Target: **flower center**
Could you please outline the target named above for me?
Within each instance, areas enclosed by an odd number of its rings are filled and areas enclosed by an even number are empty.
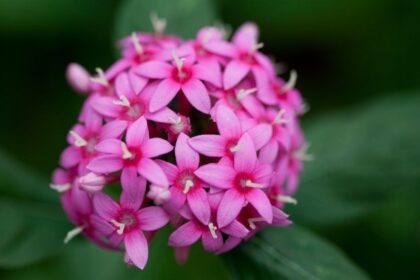
[[[246,63],[251,64],[249,65],[254,65],[258,64],[257,60],[255,59],[254,54],[253,52],[246,52],[239,55],[239,59]]]
[[[133,165],[137,165],[142,156],[141,150],[139,148],[135,147],[127,147],[127,145],[123,142],[121,143],[122,155],[123,160],[124,158],[125,164],[126,166]]]
[[[192,75],[191,69],[181,66],[181,68],[175,67],[174,68],[172,72],[172,78],[176,81],[180,83],[184,83],[190,79]]]
[[[242,107],[240,101],[238,99],[237,92],[236,94],[233,90],[229,90],[225,92],[225,99],[228,104],[234,109],[240,109]]]
[[[113,219],[110,221],[117,229],[117,233],[121,235],[122,234],[127,231],[134,229],[138,226],[138,220],[135,212],[131,210],[125,209],[126,210],[122,210],[116,218],[117,219]]]
[[[234,153],[238,151],[239,151],[240,147],[238,143],[238,139],[230,139],[226,142],[225,151],[227,155],[233,156]]]
[[[199,185],[200,182],[199,181],[197,177],[193,174],[193,170],[184,170],[184,171],[180,173],[176,181],[176,186],[182,190],[184,194],[186,194],[193,188]]]
[[[264,187],[262,184],[256,183],[252,175],[247,173],[238,173],[234,180],[234,186],[237,190],[244,191],[248,190],[250,188],[262,188]]]

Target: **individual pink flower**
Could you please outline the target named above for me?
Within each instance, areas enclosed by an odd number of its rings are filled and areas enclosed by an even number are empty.
[[[225,42],[215,42],[209,43],[206,47],[206,49],[218,54],[226,56],[233,59],[229,61],[223,74],[223,81],[224,89],[229,89],[233,87],[246,77],[248,73],[252,72],[254,78],[258,88],[262,88],[268,80],[268,77],[272,77],[275,73],[273,65],[267,57],[258,51],[263,45],[257,41],[258,39],[258,29],[255,24],[249,23],[242,25],[234,35],[232,40],[234,44],[230,44]]]
[[[142,203],[146,186],[146,181],[137,175],[136,171],[132,169],[123,171],[122,178],[122,182],[123,190],[121,195],[119,204],[114,201],[108,196],[101,192],[96,193],[93,199],[93,203],[95,210],[101,218],[107,222],[114,230],[113,237],[111,237],[113,244],[117,245],[123,240],[128,257],[130,261],[139,268],[143,269],[147,262],[148,256],[148,243],[143,231],[154,231],[162,227],[169,222],[169,218],[165,211],[160,207],[152,206],[144,208],[140,208]]]
[[[231,109],[222,105],[218,107],[216,122],[220,135],[201,135],[191,138],[189,142],[192,148],[204,155],[211,157],[232,157],[239,148],[238,141],[246,131],[250,135],[256,148],[259,149],[267,143],[271,136],[271,131],[266,124],[257,125],[247,131],[243,130],[240,121]]]
[[[204,81],[211,83],[215,85],[220,85],[221,72],[217,71],[210,71],[213,69],[208,69],[202,65],[198,64],[194,64],[196,56],[192,53],[185,58],[180,58],[175,50],[172,51],[173,59],[173,64],[157,61],[152,61],[144,63],[136,68],[136,72],[141,75],[148,78],[161,80],[150,102],[150,111],[154,112],[168,105],[180,90],[181,90],[192,106],[203,113],[209,113],[211,106],[210,98],[206,87],[203,82]]]
[[[245,203],[249,202],[268,223],[272,223],[273,214],[270,202],[266,194],[262,189],[267,188],[272,170],[270,166],[259,163],[253,142],[249,134],[245,133],[238,143],[239,147],[234,155],[233,166],[222,164],[208,164],[200,167],[194,174],[198,177],[212,186],[226,190],[217,212],[217,224],[222,227],[225,226],[234,220],[239,214]]]
[[[75,125],[69,133],[67,139],[70,146],[65,149],[61,155],[60,160],[61,165],[66,168],[70,168],[78,166],[80,174],[83,175],[87,172],[86,167],[90,160],[97,155],[97,151],[95,149],[96,144],[104,140],[112,138],[112,139],[120,137],[127,127],[127,122],[120,120],[113,121],[103,125],[102,122],[102,117],[92,110],[89,110],[86,114],[85,123]]]
[[[134,168],[142,176],[151,182],[163,186],[168,186],[168,181],[164,173],[160,167],[152,158],[168,153],[173,149],[172,145],[168,142],[160,138],[155,138],[149,139],[149,135],[147,123],[144,117],[141,117],[128,127],[124,142],[118,139],[108,139],[101,142],[94,149],[104,154],[93,159],[86,168],[97,173],[110,173],[129,168]]]
[[[167,204],[171,209],[177,211],[186,203],[187,203],[195,217],[204,224],[208,224],[210,217],[210,207],[205,189],[204,190],[205,184],[198,178],[194,174],[200,164],[199,154],[188,145],[189,137],[184,134],[180,134],[177,140],[175,147],[176,166],[170,163],[161,160],[159,163],[167,176],[170,184],[169,190],[171,194],[171,198]]]

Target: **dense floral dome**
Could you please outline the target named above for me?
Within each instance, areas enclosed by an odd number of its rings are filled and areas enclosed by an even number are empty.
[[[122,57],[106,70],[97,69],[97,74],[92,76],[79,64],[70,64],[66,75],[73,88],[87,96],[77,123],[67,135],[68,146],[61,155],[59,168],[54,172],[51,187],[60,192],[63,208],[76,228],[68,233],[65,243],[80,233],[102,247],[126,251],[125,261],[140,268],[147,264],[148,247],[156,231],[168,224],[174,229],[167,242],[175,248],[178,261],[185,261],[189,246],[201,241],[204,249],[217,255],[230,250],[265,227],[290,225],[289,217],[281,210],[286,202],[296,203],[292,196],[295,192],[307,148],[300,127],[298,117],[306,110],[299,91],[295,89],[296,71],[291,71],[287,81],[277,76],[274,63],[260,51],[263,45],[258,42],[258,28],[250,22],[241,26],[230,41],[225,40],[222,30],[211,27],[201,28],[195,40],[185,40],[162,32],[162,26],[158,21],[156,34],[135,33],[121,41]]]

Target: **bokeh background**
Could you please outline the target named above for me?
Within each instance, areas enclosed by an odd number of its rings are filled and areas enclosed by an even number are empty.
[[[358,0],[348,1],[326,0],[219,0],[201,8],[203,13],[215,15],[221,21],[235,28],[245,21],[255,21],[260,27],[265,52],[271,55],[287,69],[296,69],[299,75],[298,85],[311,108],[302,121],[316,160],[307,164],[298,196],[299,204],[289,208],[293,220],[340,247],[351,260],[374,279],[415,279],[420,267],[420,0]],[[151,265],[143,273],[122,264],[122,255],[105,252],[79,238],[64,246],[61,240],[72,225],[66,221],[58,203],[58,195],[48,189],[49,175],[57,165],[59,153],[65,146],[65,135],[76,120],[83,98],[72,91],[65,81],[64,74],[67,63],[77,61],[92,72],[98,66],[106,68],[116,57],[115,39],[127,34],[127,6],[137,9],[141,18],[157,5],[156,10],[173,10],[173,1],[108,0],[0,0],[0,81],[1,91],[0,114],[0,279],[134,279],[171,279],[174,275],[188,279],[229,279],[230,275],[222,258],[202,253],[200,248],[194,248],[190,261],[181,267],[174,262],[172,252],[166,249],[164,235],[152,245]],[[179,9],[177,17],[192,27],[198,19],[188,14],[188,10]],[[197,5],[193,0],[183,0],[190,6]]]

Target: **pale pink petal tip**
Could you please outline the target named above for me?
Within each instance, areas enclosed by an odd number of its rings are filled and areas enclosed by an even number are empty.
[[[66,72],[66,76],[67,80],[74,90],[75,90],[81,93],[86,93],[89,91],[90,87],[90,75],[86,69],[82,66],[76,63],[72,63],[68,65]]]

